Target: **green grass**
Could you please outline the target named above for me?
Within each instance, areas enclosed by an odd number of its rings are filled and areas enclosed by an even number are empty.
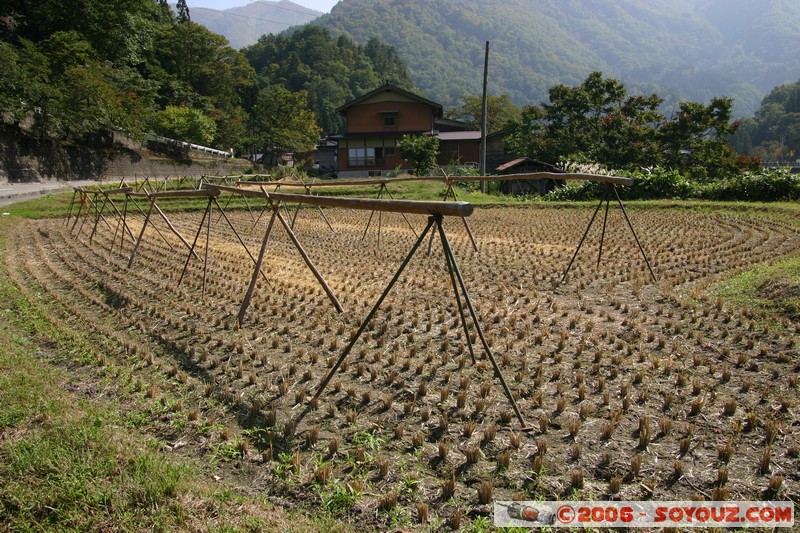
[[[727,302],[732,303],[738,307],[745,307],[765,310],[778,315],[785,316],[794,321],[800,321],[800,255],[768,265],[764,265],[741,273],[711,287],[712,294],[720,296]]]

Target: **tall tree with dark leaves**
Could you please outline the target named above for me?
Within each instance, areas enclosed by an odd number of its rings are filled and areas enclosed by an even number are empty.
[[[163,22],[168,22],[173,20],[173,16],[172,11],[169,5],[168,0],[158,0],[158,10],[160,18]]]
[[[178,0],[176,8],[177,8],[177,21],[181,23],[190,22],[190,15],[189,8],[185,0]]]
[[[272,85],[259,93],[252,117],[252,128],[254,140],[265,155],[264,162],[272,165],[277,164],[280,154],[312,151],[319,138],[320,130],[313,112],[307,108],[307,95],[303,92],[294,93],[279,85]]]

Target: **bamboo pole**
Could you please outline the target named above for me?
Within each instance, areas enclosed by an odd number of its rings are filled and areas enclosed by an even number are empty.
[[[450,202],[432,201],[347,198],[327,196],[320,196],[259,191],[215,185],[210,187],[225,192],[230,192],[251,197],[263,198],[278,202],[301,203],[305,204],[348,209],[371,210],[382,212],[391,212],[413,214],[453,216],[465,217],[471,215],[474,209],[469,202]]]

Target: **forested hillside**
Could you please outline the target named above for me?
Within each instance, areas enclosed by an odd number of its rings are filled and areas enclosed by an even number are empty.
[[[491,41],[490,92],[509,95],[513,103],[528,104],[545,100],[548,88],[559,83],[578,85],[591,71],[599,71],[622,80],[628,87],[646,94],[657,92],[670,104],[683,100],[707,101],[716,96],[734,97],[736,116],[751,115],[767,92],[777,85],[798,79],[800,70],[800,3],[777,0],[698,0],[611,0],[600,2],[584,0],[441,0],[435,3],[418,0],[342,0],[330,13],[312,22],[363,42],[377,36],[395,47],[406,62],[416,85],[430,98],[453,106],[461,95],[480,93],[484,41]]]
[[[279,84],[292,91],[305,91],[308,95],[309,106],[316,114],[322,130],[328,134],[340,131],[342,119],[336,112],[337,108],[352,99],[372,90],[387,80],[406,89],[413,90],[414,86],[405,65],[394,49],[375,38],[368,40],[364,46],[357,45],[350,39],[343,36],[334,38],[325,30],[311,25],[288,35],[265,35],[254,45],[243,49],[243,53],[254,68],[263,84]]]
[[[133,137],[152,133],[227,150],[232,146],[238,154],[254,152],[275,155],[285,152],[305,152],[313,149],[322,131],[333,132],[339,128],[335,108],[389,79],[405,87],[413,88],[409,75],[394,49],[373,38],[362,47],[345,36],[332,38],[327,31],[313,26],[290,37],[265,37],[245,54],[232,48],[225,38],[194,22],[185,0],[179,2],[174,13],[166,0],[132,0],[122,3],[105,0],[42,0],[38,2],[10,0],[0,5],[0,128],[9,138],[22,136],[44,142],[108,145],[119,130]]]

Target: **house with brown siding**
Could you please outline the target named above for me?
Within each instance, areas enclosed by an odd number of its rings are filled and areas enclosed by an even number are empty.
[[[355,177],[382,176],[397,169],[410,171],[411,165],[400,157],[397,144],[403,135],[437,135],[440,140],[439,163],[443,165],[456,161],[466,164],[477,162],[480,142],[480,132],[467,131],[464,123],[443,118],[443,107],[437,103],[388,83],[343,105],[337,111],[344,116],[346,125],[344,133],[328,137],[337,143],[337,170],[339,177]]]

